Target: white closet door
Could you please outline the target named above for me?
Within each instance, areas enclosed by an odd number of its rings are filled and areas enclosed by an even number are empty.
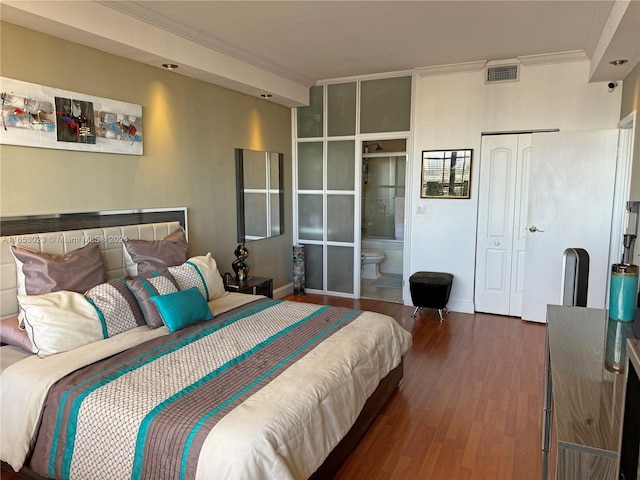
[[[532,140],[532,134],[523,134],[518,136],[515,189],[511,262],[510,289],[508,315],[520,317],[522,313],[522,307],[524,286],[525,263],[527,247],[527,226],[529,176],[532,150],[531,146]]]
[[[478,216],[476,270],[475,309],[482,312],[516,316],[521,315],[522,296],[524,280],[524,264],[526,249],[527,201],[528,175],[531,154],[531,134],[526,134],[484,136],[482,140],[480,176],[480,192]]]
[[[532,156],[529,187],[527,246],[522,319],[541,322],[546,322],[546,309],[548,304],[562,305],[562,267],[564,251],[568,248],[584,248],[590,256],[590,262],[587,307],[604,308],[607,291],[607,283],[610,269],[609,256],[616,164],[617,130],[560,132],[534,136],[532,144]]]
[[[518,135],[501,135],[499,136],[483,136],[482,141],[479,186],[480,193],[478,215],[475,296],[475,311],[508,315],[509,309],[511,285],[511,255],[513,243],[513,219],[517,163],[517,153]]]

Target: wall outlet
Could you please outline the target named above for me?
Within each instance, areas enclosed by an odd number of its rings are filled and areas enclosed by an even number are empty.
[[[425,204],[418,204],[417,207],[417,214],[427,214],[427,205]]]

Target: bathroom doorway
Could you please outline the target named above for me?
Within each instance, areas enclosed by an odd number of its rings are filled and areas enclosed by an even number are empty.
[[[402,303],[403,261],[405,214],[405,181],[407,160],[406,139],[395,140],[369,140],[362,143],[361,235],[361,274],[360,297]]]

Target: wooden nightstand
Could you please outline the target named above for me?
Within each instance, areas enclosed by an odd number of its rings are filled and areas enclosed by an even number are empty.
[[[263,295],[273,299],[273,283],[272,278],[260,277],[256,277],[254,276],[243,282],[239,282],[234,278],[232,277],[226,282],[225,289],[230,292],[234,292],[258,295]]]

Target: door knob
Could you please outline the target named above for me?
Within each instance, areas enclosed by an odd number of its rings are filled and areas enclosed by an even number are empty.
[[[531,225],[533,226],[529,226],[528,229],[531,233],[538,232],[544,232],[544,230],[541,230],[537,228],[538,227]]]

